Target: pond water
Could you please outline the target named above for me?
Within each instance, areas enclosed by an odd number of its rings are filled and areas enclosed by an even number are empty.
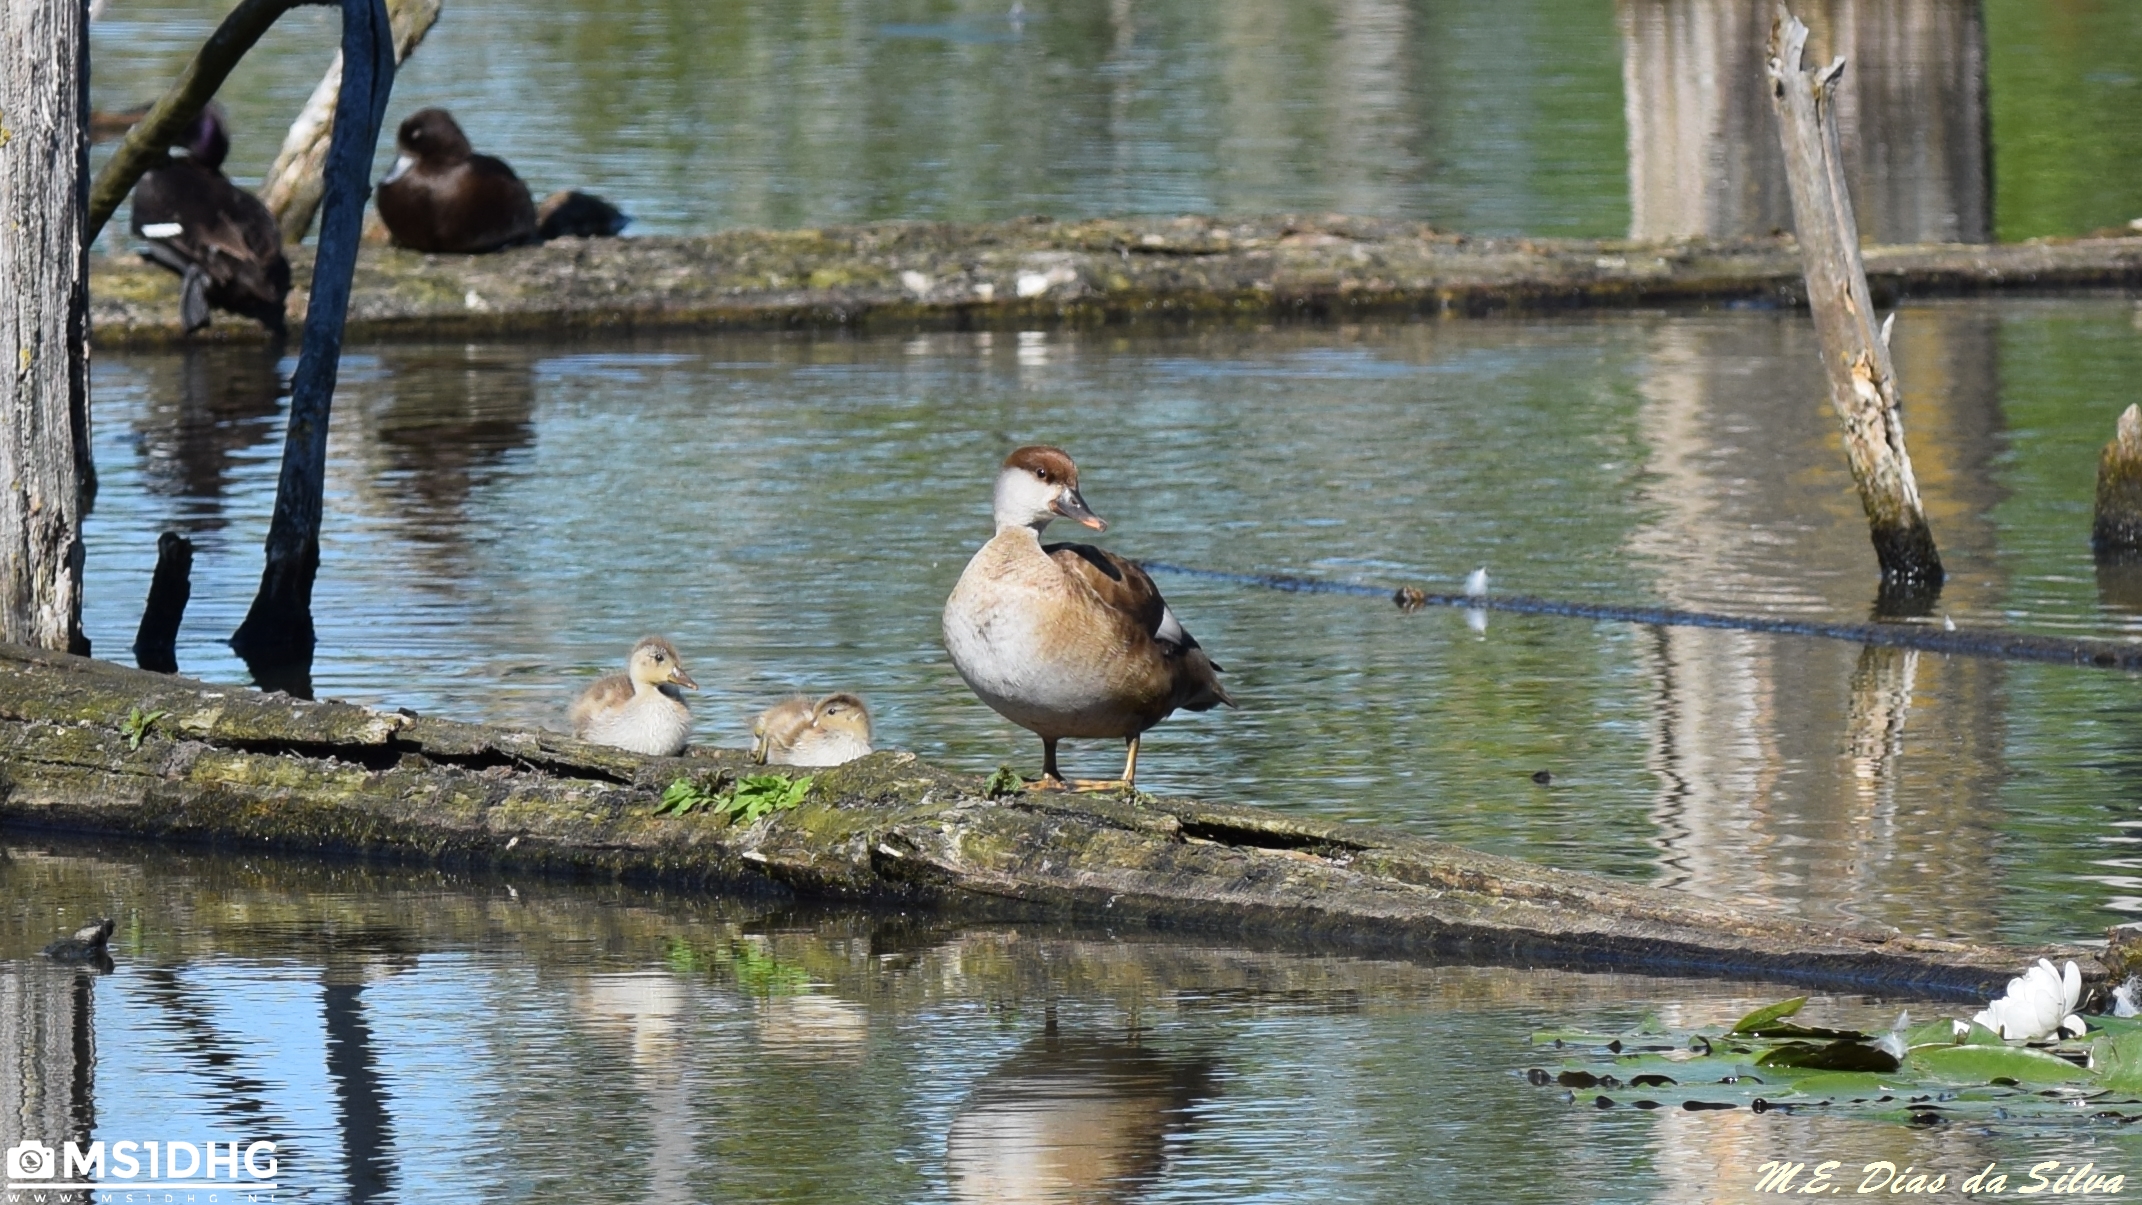
[[[680,337],[623,345],[379,346],[349,353],[332,431],[315,684],[322,696],[554,728],[572,694],[648,631],[673,636],[697,679],[698,740],[739,747],[758,708],[795,689],[861,691],[886,743],[974,771],[1038,765],[1038,742],[973,699],[941,652],[938,612],[967,557],[988,534],[989,483],[1007,447],[1047,439],[1071,449],[1115,551],[1189,565],[1450,589],[1485,564],[1495,590],[1860,622],[1872,605],[1874,567],[1801,314],[1747,310],[1130,335],[1104,331],[851,337]],[[1821,918],[1867,917],[1939,936],[2083,939],[2142,908],[2135,868],[2142,687],[2125,675],[1741,633],[1496,616],[1477,634],[1458,611],[1405,614],[1379,598],[1283,593],[1179,576],[1160,580],[1176,611],[1224,666],[1242,710],[1178,716],[1148,735],[1143,786],[1379,823],[1518,856]],[[1915,464],[1953,578],[1925,621],[2135,639],[2142,605],[2133,582],[2095,577],[2086,543],[2095,454],[2142,369],[2141,312],[2127,299],[1919,305],[1900,314],[1896,343]],[[280,441],[277,363],[255,348],[101,354],[93,378],[101,493],[89,529],[87,630],[101,651],[125,655],[162,529],[189,532],[201,549],[178,660],[189,674],[245,682],[224,645],[255,590]],[[1119,764],[1112,742],[1069,742],[1067,769],[1100,776]]]
[[[1239,0],[839,0],[603,0],[447,0],[441,20],[395,81],[389,125],[424,104],[454,110],[479,149],[506,157],[537,190],[588,187],[623,204],[639,233],[691,234],[734,225],[791,226],[871,219],[998,219],[1039,212],[1062,218],[1129,213],[1324,211],[1416,218],[1464,232],[1617,237],[1630,230],[1630,168],[1619,10],[1661,8],[1663,0]],[[1987,0],[1983,6],[1995,232],[2004,239],[2080,234],[2142,217],[2142,6],[2101,0]],[[338,17],[311,6],[286,14],[222,90],[234,129],[230,174],[255,184],[333,55]],[[92,33],[94,104],[116,110],[160,94],[230,7],[226,0],[113,0]],[[1903,135],[1890,171],[1913,172],[1922,139]],[[1709,26],[1730,24],[1746,5],[1704,0]],[[1960,3],[1916,0],[1908,25],[1939,25],[1925,13]],[[1800,5],[1811,21],[1854,6]],[[1750,137],[1774,138],[1759,103]],[[381,142],[376,180],[392,161],[391,136]]]
[[[0,1136],[276,1143],[278,1201],[1010,1202],[1205,1201],[1734,1201],[1748,1199],[1765,1160],[1840,1161],[1847,1185],[1876,1159],[1960,1180],[1996,1162],[2019,1188],[2031,1164],[2131,1169],[2135,1140],[2109,1126],[1911,1128],[1805,1113],[1578,1108],[1520,1074],[1555,1057],[1529,1040],[1539,1027],[1632,1028],[1650,1011],[1670,1026],[1727,1023],[1785,990],[1697,981],[1327,957],[1055,928],[973,927],[923,916],[803,911],[607,888],[16,839],[0,847],[0,1097]],[[120,916],[116,973],[98,977],[34,957],[57,917]],[[1904,1002],[1844,996],[1810,1003],[1823,1023],[1886,1026]]]

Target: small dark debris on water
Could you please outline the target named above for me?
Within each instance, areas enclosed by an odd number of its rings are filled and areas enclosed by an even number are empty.
[[[1412,586],[1403,586],[1396,589],[1393,595],[1393,602],[1402,612],[1413,612],[1422,609],[1426,604],[1426,593],[1420,589]]]
[[[1550,771],[1542,769],[1534,772],[1530,776],[1532,781],[1536,784],[1544,786],[1552,784],[1553,776]]]
[[[1691,1112],[1713,1110],[1730,1110],[1736,1108],[1735,1104],[1728,1102],[1709,1102],[1697,1100],[1684,1101],[1683,1110]]]
[[[42,953],[55,961],[71,964],[94,965],[107,972],[113,968],[107,949],[108,940],[117,926],[113,918],[104,918],[97,922],[79,929],[70,936],[57,939],[45,947]]]
[[[1595,1107],[1602,1110],[1613,1108],[1615,1102],[1606,1096],[1602,1095],[1595,1098]]]
[[[1674,1085],[1678,1082],[1671,1077],[1661,1074],[1641,1074],[1631,1078],[1629,1084],[1634,1087],[1657,1087]]]

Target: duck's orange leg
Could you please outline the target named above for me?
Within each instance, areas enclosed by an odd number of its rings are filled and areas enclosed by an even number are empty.
[[[1122,778],[1118,780],[1075,780],[1070,784],[1072,789],[1083,792],[1110,792],[1135,791],[1135,774],[1140,737],[1134,736],[1129,738],[1126,762]]]

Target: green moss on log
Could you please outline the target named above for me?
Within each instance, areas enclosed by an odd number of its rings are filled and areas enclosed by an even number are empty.
[[[801,806],[743,826],[707,809],[680,817],[653,815],[664,788],[680,776],[734,776],[756,771],[742,750],[693,750],[684,758],[644,758],[566,738],[264,695],[0,644],[0,823],[813,896],[946,903],[1026,915],[1086,917],[1125,927],[1208,930],[1314,946],[1437,952],[1971,993],[1997,985],[2041,953],[2093,963],[2089,953],[1915,940],[1878,927],[1821,926],[1730,909],[1681,894],[1552,870],[1377,829],[1194,800],[1048,794],[988,799],[983,778],[951,773],[894,750],[819,772]],[[136,743],[127,734],[127,716],[146,706],[169,712]]]
[[[484,256],[427,255],[379,246],[367,248],[357,270],[347,330],[351,340],[503,337],[717,328],[1022,328],[1047,325],[1384,316],[1761,298],[1794,303],[1802,291],[1798,256],[1790,240],[1633,242],[1629,241],[1467,238],[1413,223],[1336,216],[1233,219],[1198,217],[958,224],[890,223],[791,231],[739,230],[691,238],[571,239]],[[2050,243],[1871,248],[1865,256],[1875,299],[2000,289],[2126,287],[2142,284],[2142,238]],[[126,255],[100,257],[92,263],[92,329],[98,346],[146,346],[178,341],[177,278]],[[311,251],[293,247],[292,322],[302,318]],[[198,338],[263,339],[256,324],[224,316]]]

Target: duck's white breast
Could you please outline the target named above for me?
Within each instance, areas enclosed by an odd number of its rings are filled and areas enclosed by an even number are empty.
[[[673,756],[682,753],[689,741],[691,726],[690,712],[682,703],[657,693],[635,697],[620,707],[608,710],[589,718],[585,739],[643,754]]]
[[[947,602],[943,618],[944,642],[959,674],[985,703],[1012,721],[1038,731],[1060,728],[1067,718],[1114,710],[1106,650],[1086,647],[1069,635],[1078,625],[1065,623],[1064,608],[1071,606],[1059,568],[1035,547],[1029,556],[1018,555],[1021,549],[1001,547],[1001,537],[976,553]]]

